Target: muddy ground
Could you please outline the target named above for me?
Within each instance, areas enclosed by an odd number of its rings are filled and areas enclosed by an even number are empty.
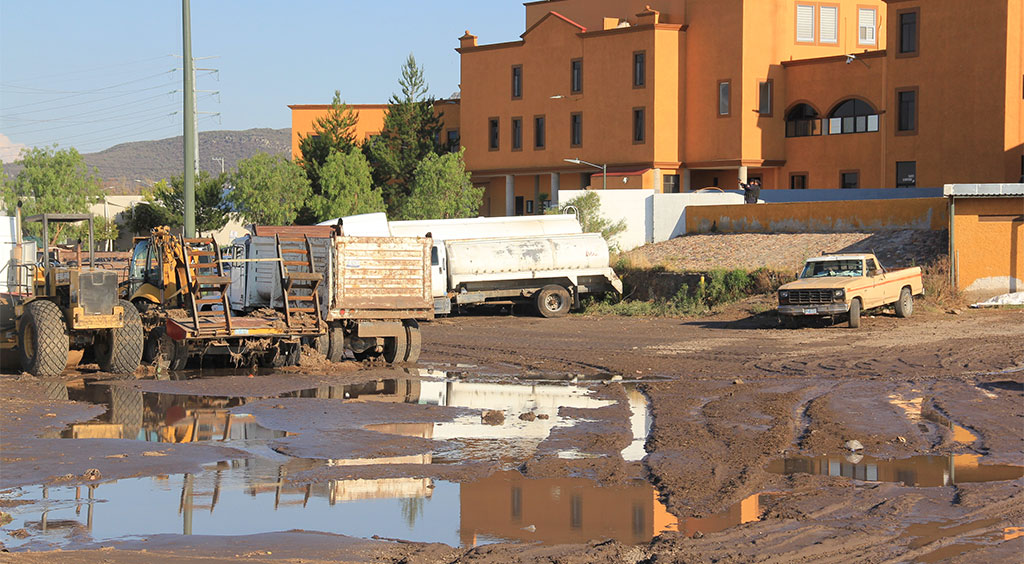
[[[696,319],[570,317],[552,320],[521,316],[481,315],[437,320],[424,325],[422,367],[449,371],[449,377],[488,382],[574,381],[587,387],[602,408],[561,408],[559,416],[580,418],[578,425],[556,428],[527,455],[482,456],[462,464],[375,464],[368,459],[414,457],[428,448],[429,439],[399,429],[466,417],[466,409],[404,403],[340,402],[320,397],[280,397],[302,390],[393,378],[394,370],[350,366],[297,370],[283,374],[194,372],[179,380],[143,379],[111,383],[110,388],[252,399],[245,409],[264,427],[290,433],[270,443],[276,452],[305,459],[361,459],[357,465],[297,467],[286,481],[315,486],[330,480],[393,477],[436,479],[467,483],[513,468],[529,480],[594,480],[610,492],[643,479],[655,486],[655,503],[674,523],[647,543],[599,536],[572,544],[505,542],[474,547],[349,537],[281,525],[279,533],[235,536],[172,535],[94,542],[85,534],[65,551],[0,553],[0,561],[31,562],[444,562],[1019,562],[1024,551],[1024,479],[1018,466],[1024,464],[1024,310],[970,310],[952,314],[922,308],[909,320],[883,314],[865,318],[861,330],[824,324],[795,330],[780,329],[774,316],[741,304],[713,317]],[[100,417],[105,408],[53,394],[53,386],[25,375],[0,375],[0,488],[5,512],[17,510],[19,488],[42,484],[71,486],[133,477],[195,472],[204,465],[246,456],[231,446],[58,438],[70,424]],[[632,440],[627,392],[637,388],[647,397],[652,421],[642,461],[626,461],[619,454]],[[711,525],[715,517],[740,512],[727,528]],[[25,534],[4,526],[0,543]],[[87,369],[67,373],[65,380],[93,376]],[[845,442],[856,439],[864,448],[851,452]],[[568,448],[585,456],[561,457]]]

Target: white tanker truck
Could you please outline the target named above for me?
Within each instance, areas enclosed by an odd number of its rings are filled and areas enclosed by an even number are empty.
[[[604,293],[611,290],[622,293],[622,283],[610,267],[608,245],[599,233],[572,234],[483,239],[460,239],[435,241],[431,257],[431,279],[436,313],[450,313],[453,305],[462,306],[489,303],[532,303],[543,317],[560,317],[578,305],[581,295]]]

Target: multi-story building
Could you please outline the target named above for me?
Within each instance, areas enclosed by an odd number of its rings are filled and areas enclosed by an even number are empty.
[[[1016,182],[1024,172],[1024,42],[1024,0],[829,0],[544,0],[526,3],[525,31],[517,42],[482,45],[469,31],[460,39],[461,103],[445,107],[447,135],[460,137],[474,182],[487,188],[481,213],[494,216],[540,213],[543,200],[556,200],[560,189],[601,188],[651,188],[666,193],[710,187],[735,188],[740,179],[761,178],[765,188],[836,188],[934,186],[957,182]]]

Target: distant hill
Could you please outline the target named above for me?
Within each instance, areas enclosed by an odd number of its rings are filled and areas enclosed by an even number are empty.
[[[184,164],[182,136],[158,140],[123,143],[100,152],[83,154],[86,163],[94,169],[112,193],[138,193],[140,185],[134,181],[139,178],[147,186],[158,180],[182,174]],[[218,175],[221,171],[220,159],[224,159],[224,170],[229,172],[235,167],[237,162],[261,152],[289,156],[291,144],[291,129],[279,129],[259,128],[240,131],[225,130],[217,131],[204,131],[199,133],[199,168]],[[6,172],[14,177],[21,168],[18,164],[5,165]]]

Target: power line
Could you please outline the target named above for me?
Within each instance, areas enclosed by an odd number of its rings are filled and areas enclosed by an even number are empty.
[[[10,106],[4,109],[9,110],[49,103],[89,94],[95,94],[115,88],[144,81],[153,78],[176,72],[174,69],[169,70],[133,80],[123,82],[101,88],[84,91],[78,93],[42,101],[35,102],[13,106]]]
[[[14,83],[32,81],[49,78],[68,76],[85,73],[91,73],[100,70],[125,67],[153,61],[161,59],[171,58],[175,55],[168,54],[150,58],[120,63],[114,63],[90,68],[76,69],[72,71],[42,75],[31,76],[9,82]]]
[[[104,100],[89,100],[70,104],[37,110],[32,110],[20,112],[12,114],[5,114],[3,117],[7,118],[15,116],[26,115],[71,107],[75,107],[100,102]],[[136,94],[160,88],[165,88],[177,84],[177,81],[173,81],[150,87],[136,90],[136,91],[124,94],[119,94],[105,98],[108,100],[122,97],[131,94]]]

